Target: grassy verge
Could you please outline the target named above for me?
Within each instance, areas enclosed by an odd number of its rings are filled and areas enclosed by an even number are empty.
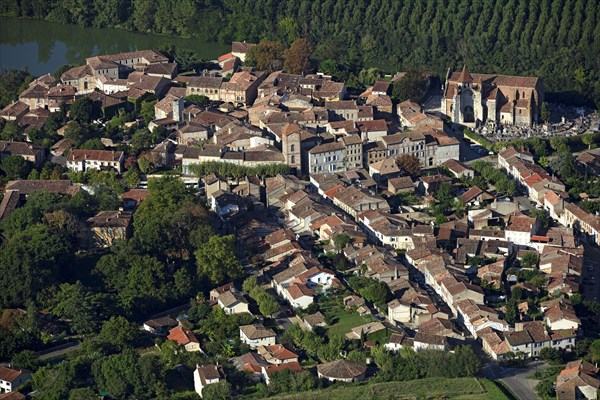
[[[447,398],[458,400],[490,399],[495,400],[510,400],[514,398],[508,396],[492,381],[486,379],[466,378],[449,379],[445,378],[431,378],[409,381],[372,384],[358,384],[336,385],[327,389],[279,396],[272,398],[286,400],[335,400],[358,399],[370,399],[374,400],[383,399],[408,399]]]
[[[489,150],[493,151],[494,149],[494,144],[482,136],[474,132],[469,129],[465,129],[463,132],[464,136],[465,136]]]

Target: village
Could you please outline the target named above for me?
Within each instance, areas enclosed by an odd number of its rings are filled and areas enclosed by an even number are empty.
[[[15,102],[0,111],[4,131],[10,126],[22,133],[23,140],[0,140],[1,165],[18,157],[29,164],[28,175],[8,172],[0,208],[0,225],[28,204],[28,198],[39,191],[69,196],[95,191],[85,175],[102,173],[124,183],[118,201],[81,221],[83,252],[104,254],[133,236],[138,208],[146,201],[153,180],[171,178],[184,183],[202,202],[217,235],[234,235],[236,256],[244,274],[218,283],[181,310],[161,312],[139,324],[144,334],[174,346],[156,345],[161,351],[197,352],[203,361],[193,368],[193,390],[202,397],[213,384],[243,379],[247,385],[282,385],[282,375],[307,374],[322,385],[383,379],[391,366],[381,361],[411,351],[427,356],[433,351],[440,351],[477,375],[500,380],[518,399],[538,398],[533,388],[512,387],[510,379],[494,376],[495,366],[525,365],[530,360],[564,359],[566,365],[552,377],[557,399],[595,399],[600,385],[600,370],[582,357],[581,346],[597,337],[600,324],[600,215],[587,205],[599,202],[600,141],[589,124],[574,137],[590,136],[563,168],[562,151],[571,152],[569,140],[547,144],[544,156],[509,141],[498,151],[479,150],[477,137],[463,135],[463,128],[496,142],[501,141],[481,128],[549,132],[540,122],[544,93],[542,79],[469,72],[468,66],[447,74],[438,111],[428,111],[416,100],[392,101],[392,87],[404,77],[375,81],[359,95],[326,73],[292,74],[282,70],[264,71],[245,66],[246,55],[256,44],[234,41],[230,52],[215,60],[215,69],[182,74],[174,61],[154,50],[95,56],[61,74],[59,81],[49,74],[33,79]],[[217,307],[232,324],[229,351],[217,350],[205,327]],[[0,389],[10,392],[31,378],[31,371],[0,367]],[[86,108],[100,111],[89,120],[102,135],[90,141],[74,113]],[[65,114],[50,136],[47,123],[61,112]],[[120,129],[134,134],[109,134]]]

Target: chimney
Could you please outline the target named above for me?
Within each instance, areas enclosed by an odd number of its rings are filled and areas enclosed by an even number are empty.
[[[523,331],[524,329],[524,323],[522,322],[516,322],[515,325],[515,330],[516,332]]]

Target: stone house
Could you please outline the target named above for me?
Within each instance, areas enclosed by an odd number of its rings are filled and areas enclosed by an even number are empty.
[[[76,172],[81,172],[90,169],[101,170],[114,169],[117,173],[121,173],[124,159],[124,152],[120,151],[100,150],[83,150],[78,149],[71,151],[67,158],[67,168]]]

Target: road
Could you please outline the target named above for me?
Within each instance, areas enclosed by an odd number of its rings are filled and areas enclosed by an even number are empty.
[[[506,385],[519,400],[539,400],[540,398],[535,392],[535,387],[538,381],[529,377],[539,370],[543,370],[549,366],[541,361],[534,361],[527,364],[521,368],[510,368],[501,366],[495,362],[489,361],[483,366],[483,375],[487,378],[499,381]]]
[[[584,264],[582,273],[583,281],[583,288],[582,293],[584,299],[600,301],[600,247],[589,242],[585,238],[581,242],[585,248],[584,259]]]
[[[69,352],[76,350],[80,348],[81,344],[80,342],[70,342],[62,345],[57,346],[37,353],[40,360],[45,360],[60,356]]]

